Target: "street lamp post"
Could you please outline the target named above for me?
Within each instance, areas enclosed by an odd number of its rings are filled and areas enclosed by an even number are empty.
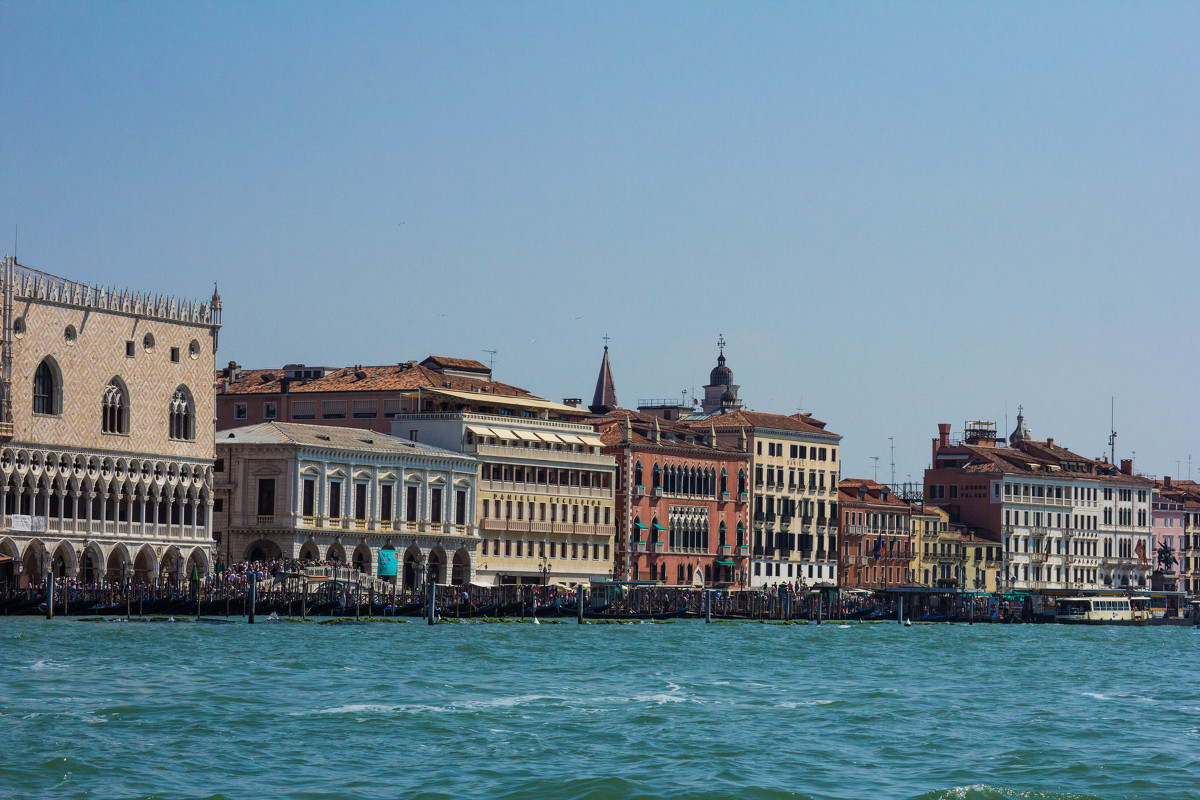
[[[546,588],[548,584],[548,574],[552,569],[552,564],[543,556],[538,568],[541,573],[543,578],[543,588]]]

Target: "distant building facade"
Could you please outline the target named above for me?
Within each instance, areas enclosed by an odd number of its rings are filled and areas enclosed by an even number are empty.
[[[868,479],[843,479],[838,483],[841,541],[840,560],[842,585],[849,588],[882,589],[909,585],[913,582],[911,564],[913,556],[912,507],[887,486]]]
[[[1200,596],[1200,484],[1191,480],[1176,480],[1166,477],[1155,485],[1156,503],[1155,541],[1156,551],[1163,544],[1167,544],[1178,563],[1174,572],[1177,576],[1176,589]]]
[[[420,362],[410,361],[394,365],[333,368],[290,364],[280,369],[244,369],[232,362],[215,376],[217,395],[217,430],[224,430],[265,422],[289,422],[357,428],[391,434],[391,420],[401,413],[440,411],[446,402],[433,394],[422,398],[422,389],[435,389],[499,395],[532,397],[529,391],[492,380],[491,369],[477,361],[443,356],[430,356]]]
[[[1007,447],[999,446],[993,425],[969,423],[960,442],[951,442],[949,424],[939,424],[939,437],[933,440],[932,467],[925,472],[925,502],[945,508],[952,518],[973,526],[1002,541],[1004,555],[994,577],[1002,590],[1149,588],[1152,561],[1151,507],[1153,482],[1132,472],[1132,462],[1124,461],[1119,467],[1104,460],[1086,458],[1055,444],[1053,439],[1033,441],[1021,415]]]
[[[211,388],[221,311],[220,296],[203,303],[91,287],[24,267],[10,256],[1,263],[3,329],[0,333],[0,550],[0,583],[25,585],[48,572],[91,582],[178,581],[195,570],[200,576],[210,571],[214,408]]]
[[[468,585],[474,578],[479,539],[475,516],[476,466],[473,458],[371,431],[315,425],[269,422],[222,432],[217,437],[218,468],[214,489],[219,505],[215,515],[217,549],[225,563],[241,560],[299,559],[343,563],[372,575],[380,575],[381,555],[388,551],[383,578],[393,579],[405,589],[417,589],[427,577],[441,584]]]
[[[656,416],[619,409],[591,421],[597,428],[604,445],[602,452],[615,456],[618,472],[615,507],[618,527],[614,573],[619,580],[654,581],[669,585],[743,587],[749,584],[750,570],[748,473],[750,454],[720,441],[712,428],[707,432],[677,423],[663,422]]]
[[[479,473],[478,521],[482,538],[475,581],[487,584],[558,584],[574,586],[612,578],[614,547],[614,499],[615,459],[601,451],[603,444],[592,426],[575,421],[580,410],[537,398],[423,388],[421,412],[398,414],[392,422],[394,435],[476,457]]]
[[[1001,566],[1001,548],[999,540],[990,538],[987,532],[956,522],[951,522],[945,508],[915,504],[912,511],[913,547],[913,582],[927,588],[954,588],[976,592],[997,592],[996,574]]]

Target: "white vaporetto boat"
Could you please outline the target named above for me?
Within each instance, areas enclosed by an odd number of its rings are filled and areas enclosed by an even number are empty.
[[[1107,625],[1148,625],[1151,617],[1148,597],[1136,596],[1113,595],[1090,597],[1066,598],[1058,600],[1055,618],[1056,622],[1066,624]]]

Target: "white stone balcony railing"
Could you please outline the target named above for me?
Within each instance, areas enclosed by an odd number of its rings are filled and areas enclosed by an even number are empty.
[[[581,487],[539,484],[531,482],[501,481],[482,479],[479,484],[479,489],[483,491],[504,492],[516,492],[545,495],[551,501],[558,497],[611,499],[613,495],[611,488],[593,487]]]
[[[473,448],[478,457],[491,457],[505,459],[516,459],[526,462],[551,462],[576,465],[587,465],[615,467],[616,462],[614,456],[596,453],[587,453],[552,449],[528,448],[502,445],[478,444]]]

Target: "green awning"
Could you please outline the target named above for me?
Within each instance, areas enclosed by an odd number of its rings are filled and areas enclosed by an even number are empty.
[[[715,563],[719,565],[727,566],[731,566],[735,565],[735,562],[731,560],[717,560]]]
[[[653,526],[655,530],[663,531],[667,530],[662,525],[654,521]]]
[[[634,521],[634,527],[640,530],[646,530],[648,527],[639,521]]]

